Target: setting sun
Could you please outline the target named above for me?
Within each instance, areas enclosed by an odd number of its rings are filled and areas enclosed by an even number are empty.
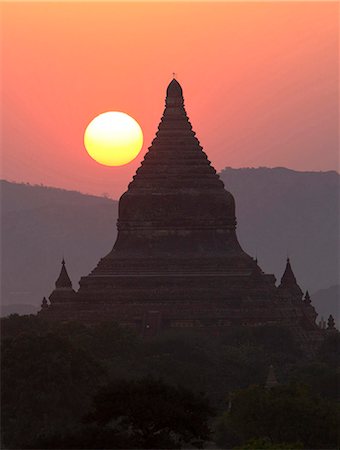
[[[96,161],[101,164],[109,166],[120,166],[128,163],[134,159],[139,153],[143,144],[143,134],[140,126],[137,121],[127,114],[122,112],[112,111],[100,114],[90,122],[85,131],[84,138],[84,145],[89,155]]]

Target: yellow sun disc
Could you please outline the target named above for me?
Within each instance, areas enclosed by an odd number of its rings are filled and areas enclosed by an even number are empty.
[[[96,161],[101,164],[109,166],[118,166],[126,164],[133,160],[139,153],[143,144],[143,134],[140,126],[137,121],[127,114],[122,112],[112,111],[100,114],[90,122],[85,131],[84,138],[84,145],[89,155]]]

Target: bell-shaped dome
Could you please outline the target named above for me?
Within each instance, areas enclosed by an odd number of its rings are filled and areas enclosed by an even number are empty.
[[[166,93],[166,106],[170,108],[173,107],[182,107],[184,103],[183,95],[183,91],[181,86],[176,79],[173,79],[168,86]]]

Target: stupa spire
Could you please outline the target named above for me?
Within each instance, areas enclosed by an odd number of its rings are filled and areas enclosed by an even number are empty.
[[[327,329],[332,330],[336,329],[335,328],[335,321],[332,315],[330,315],[327,322]]]
[[[282,291],[288,291],[301,299],[302,299],[303,293],[300,287],[297,282],[296,278],[292,269],[289,256],[287,258],[286,265],[284,273],[281,279],[281,282],[279,288]]]
[[[181,86],[175,77],[174,77],[167,87],[166,96],[166,106],[180,106],[184,104],[183,91]]]
[[[311,300],[308,290],[307,290],[304,298],[304,302],[306,305],[310,305],[311,304]]]
[[[58,289],[69,288],[71,289],[72,287],[72,283],[69,276],[67,272],[64,257],[62,260],[62,266],[61,271],[58,278],[55,283],[56,288]]]
[[[221,191],[224,187],[223,183],[212,166],[198,140],[187,115],[184,105],[183,90],[177,79],[173,79],[169,84],[166,91],[165,108],[155,136],[141,165],[128,189],[141,187],[141,181],[146,187],[146,178],[148,187],[156,190],[172,188],[176,190],[184,187],[195,188],[198,180],[202,189],[202,184],[207,184],[207,188],[217,188]],[[169,181],[173,181],[170,186]]]
[[[224,189],[224,185],[208,159],[193,130],[184,106],[183,89],[175,77],[169,84],[166,90],[165,108],[155,137],[126,192],[121,197],[119,203],[118,237],[113,250],[118,251],[129,249],[134,252],[141,251],[173,251],[175,246],[183,250],[183,245],[194,250],[205,248],[210,251],[219,251],[224,247],[240,250],[235,233],[236,222],[235,215],[235,204],[233,196]]]
[[[44,309],[48,308],[48,303],[46,297],[44,296],[42,301],[41,308]]]
[[[287,256],[286,267],[284,273],[281,279],[281,286],[286,285],[284,286],[289,286],[297,283],[296,280],[296,278],[293,272],[290,262],[290,258],[288,257]]]

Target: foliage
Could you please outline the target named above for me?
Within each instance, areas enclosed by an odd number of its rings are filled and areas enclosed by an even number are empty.
[[[91,391],[96,388],[104,372],[102,367],[83,350],[75,348],[69,340],[51,332],[47,331],[40,335],[24,332],[15,337],[8,337],[2,340],[1,363],[2,371],[1,384],[2,424],[2,439],[5,445],[10,448],[26,447],[35,440],[37,436],[50,434],[60,430],[67,430],[80,420],[83,411],[89,407],[91,396]]]
[[[35,447],[40,448],[142,448],[148,449],[159,448],[181,448],[184,443],[192,447],[201,448],[210,435],[208,420],[212,414],[212,410],[206,398],[181,387],[175,387],[158,380],[144,378],[132,381],[118,380],[100,389],[94,398],[91,411],[83,418],[84,426],[74,432],[62,437],[54,436],[36,442]]]
[[[336,368],[340,367],[340,333],[335,330],[330,333],[322,343],[319,348],[317,356],[319,360],[332,367]]]
[[[302,380],[304,384],[308,385],[312,392],[330,400],[338,399],[340,394],[339,388],[340,388],[340,371],[332,365],[327,365],[325,362],[314,361],[292,369],[289,377],[290,381],[297,383]]]
[[[2,431],[4,443],[7,448],[27,448],[39,444],[43,448],[55,448],[56,442],[60,442],[60,447],[78,448],[79,442],[88,448],[96,448],[99,434],[105,448],[111,442],[124,449],[126,436],[107,426],[100,433],[95,422],[84,427],[81,423],[81,416],[88,412],[95,392],[100,386],[113,385],[120,380],[133,383],[142,378],[163,379],[167,385],[175,386],[179,385],[194,392],[205,392],[211,404],[220,417],[216,425],[219,442],[228,443],[229,448],[244,443],[250,439],[267,437],[258,434],[259,427],[255,423],[244,437],[231,421],[229,413],[223,413],[227,406],[230,391],[248,388],[251,384],[264,385],[267,376],[269,365],[273,363],[278,381],[283,384],[292,381],[308,385],[314,394],[320,394],[320,411],[316,413],[314,428],[323,429],[325,420],[320,418],[322,408],[328,418],[326,404],[334,406],[338,393],[338,335],[332,332],[320,347],[318,354],[311,360],[305,356],[287,330],[272,326],[227,329],[222,335],[214,335],[196,330],[169,330],[153,338],[144,339],[112,322],[90,325],[71,322],[65,323],[42,320],[39,316],[22,316],[14,315],[1,320],[2,346]],[[311,398],[311,393],[301,397],[303,403],[297,408],[303,416],[301,420],[304,424],[311,413],[301,407]],[[278,443],[299,441],[287,432]],[[289,404],[279,395],[287,410]],[[258,400],[260,406],[264,400],[260,396]]]
[[[219,446],[227,447],[244,444],[251,439],[267,439],[271,444],[301,442],[305,448],[337,448],[339,436],[337,434],[340,416],[339,405],[324,399],[312,393],[306,386],[298,384],[291,384],[270,389],[254,386],[236,392],[233,396],[231,410],[223,415],[216,428],[216,439]]]
[[[303,445],[299,442],[291,443],[273,443],[269,441],[271,440],[265,439],[254,439],[247,442],[239,447],[235,447],[234,450],[278,450],[283,449],[292,450],[303,449]]]
[[[167,385],[163,381],[144,378],[136,381],[120,381],[112,383],[101,390],[94,399],[93,410],[86,418],[87,422],[106,427],[114,423],[113,428],[118,429],[120,433],[129,437],[135,448],[181,448],[183,443],[194,445],[200,448],[208,438],[210,433],[207,423],[208,418],[213,414],[206,398],[201,395],[196,395],[184,388]]]

